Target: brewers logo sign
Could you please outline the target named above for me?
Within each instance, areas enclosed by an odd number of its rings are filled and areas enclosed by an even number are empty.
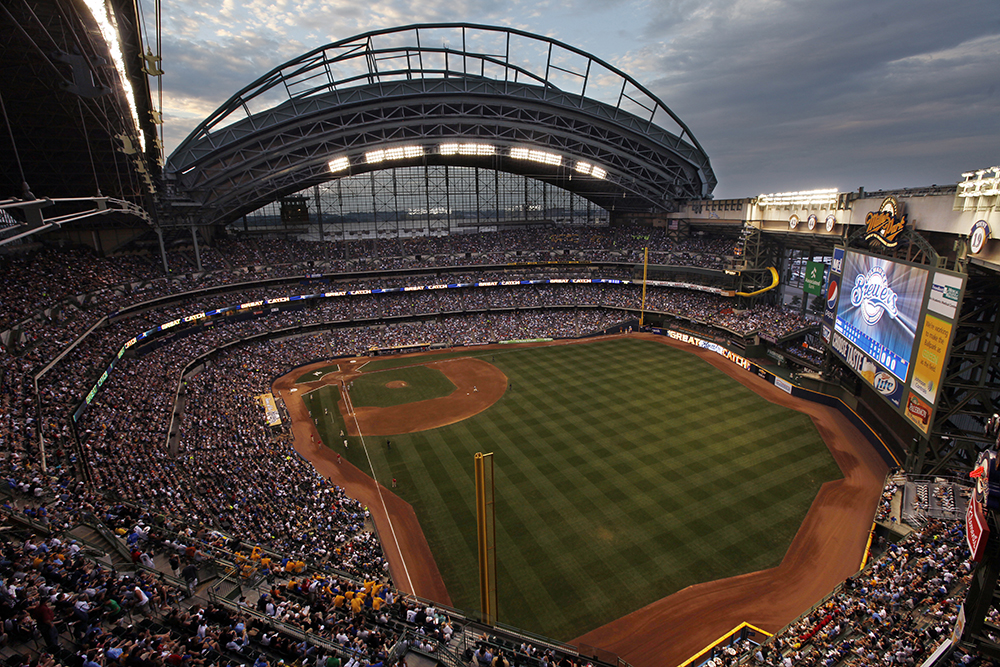
[[[902,214],[902,207],[895,197],[887,197],[882,203],[878,211],[869,212],[866,217],[866,229],[864,238],[873,249],[895,248],[899,242],[898,238],[904,230],[906,223],[906,216]]]
[[[884,268],[880,266],[874,266],[866,273],[858,275],[854,286],[851,292],[851,305],[860,309],[865,322],[868,326],[874,326],[881,318],[884,311],[893,319],[898,318],[897,295],[889,286],[889,282]]]

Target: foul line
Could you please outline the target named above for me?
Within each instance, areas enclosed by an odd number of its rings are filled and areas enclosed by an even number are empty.
[[[346,405],[355,422],[357,430],[371,470],[371,475],[375,483],[375,487],[387,519],[392,537],[401,561],[411,594],[416,595],[405,561],[405,558],[401,549],[381,490],[381,486],[378,482],[377,477],[358,422],[354,408],[346,388],[345,383],[343,390]]]

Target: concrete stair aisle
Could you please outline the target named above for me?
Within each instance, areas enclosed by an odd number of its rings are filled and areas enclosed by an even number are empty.
[[[410,651],[405,656],[406,667],[436,667],[442,663],[421,653]]]
[[[97,559],[116,568],[121,564],[131,564],[131,559],[125,556],[121,549],[98,531],[90,526],[82,524],[70,530],[69,534],[82,543],[84,547],[103,554]]]

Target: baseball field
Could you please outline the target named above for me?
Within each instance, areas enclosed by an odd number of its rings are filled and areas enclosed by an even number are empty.
[[[340,363],[340,370],[311,381],[305,372],[291,375],[315,431],[330,450],[412,505],[454,607],[478,610],[473,463],[475,452],[495,453],[499,615],[501,622],[563,640],[576,637],[692,585],[779,566],[822,484],[843,476],[810,416],[767,400],[692,353],[633,336],[571,345],[506,348]]]

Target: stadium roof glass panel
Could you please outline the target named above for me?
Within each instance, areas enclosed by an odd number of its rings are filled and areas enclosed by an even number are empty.
[[[535,177],[580,194],[608,211],[673,211],[680,200],[708,198],[717,183],[707,155],[683,121],[637,81],[597,57],[553,39],[513,29],[469,24],[429,24],[374,31],[326,45],[286,62],[239,91],[201,123],[170,157],[167,168],[184,203],[184,224],[226,223],[285,195],[331,179],[388,167],[398,161],[367,161],[365,154],[414,146],[402,159],[414,164],[456,164],[482,166]],[[493,152],[440,151],[441,144],[493,145]],[[542,161],[517,159],[522,149],[560,157]],[[585,174],[575,168],[579,162],[599,167]],[[341,168],[333,172],[328,165],[337,158]]]

